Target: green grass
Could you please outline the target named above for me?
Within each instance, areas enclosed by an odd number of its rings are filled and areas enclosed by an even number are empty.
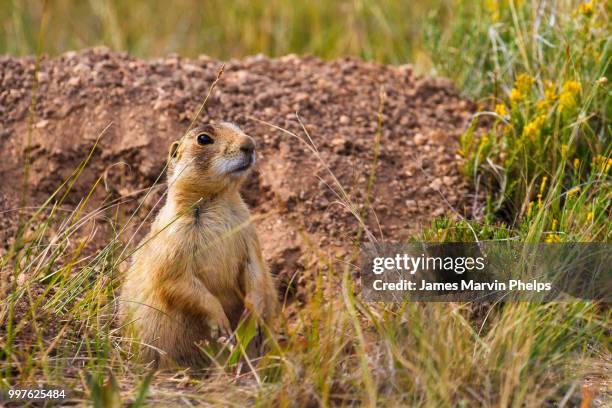
[[[44,30],[46,52],[51,54],[103,44],[141,57],[162,56],[173,52],[187,57],[206,54],[216,58],[225,59],[261,53],[272,56],[280,56],[290,53],[310,53],[326,58],[342,56],[355,56],[365,59],[393,63],[407,63],[415,53],[423,27],[420,23],[428,13],[428,5],[396,1],[382,3],[372,0],[333,1],[315,0],[305,2],[276,0],[266,1],[235,0],[231,1],[211,0],[204,2],[193,0],[176,0],[171,8],[162,0],[143,1],[93,0],[77,2],[68,0],[30,1],[8,0],[11,6],[0,8],[0,28],[4,35],[0,35],[0,52],[22,55],[36,53],[37,35],[41,19],[46,18]]]
[[[70,213],[60,212],[60,206],[79,170],[21,227],[0,263],[1,273],[13,276],[0,309],[3,335],[0,339],[0,386],[37,382],[70,388],[72,399],[113,407],[121,400],[138,406],[143,402],[162,404],[190,402],[292,406],[318,405],[509,406],[577,405],[593,396],[586,383],[605,379],[609,350],[610,311],[595,302],[573,301],[543,304],[512,303],[483,306],[461,303],[410,303],[387,305],[361,302],[349,269],[338,270],[315,244],[310,248],[321,267],[311,266],[307,302],[279,324],[286,337],[269,339],[273,347],[257,366],[257,374],[235,381],[231,361],[213,369],[206,380],[187,372],[149,376],[145,368],[131,360],[136,346],[111,322],[126,253],[125,221],[118,218],[110,201],[101,210],[113,228],[103,249],[86,258],[87,237],[75,241],[75,231],[89,231],[95,214],[85,210],[88,197]],[[527,241],[610,241],[611,163],[609,5],[602,1],[580,6],[577,1],[539,2],[522,0],[441,2],[429,8],[404,2],[272,2],[211,2],[205,7],[186,0],[164,9],[159,2],[141,4],[108,1],[71,2],[57,0],[44,3],[14,1],[10,7],[0,9],[0,51],[18,54],[36,53],[40,49],[51,54],[100,43],[146,57],[175,51],[187,56],[205,53],[222,59],[261,52],[273,55],[311,53],[327,58],[348,55],[390,63],[416,62],[419,70],[446,75],[483,107],[476,119],[483,126],[470,128],[460,140],[466,175],[485,196],[472,221],[437,220],[416,239],[451,241],[516,238]],[[335,185],[360,224],[362,215]]]
[[[609,241],[611,237],[610,210],[610,169],[612,165],[612,134],[610,88],[608,82],[612,41],[609,34],[609,10],[597,2],[578,8],[576,2],[545,3],[538,10],[533,3],[516,1],[498,9],[493,22],[482,15],[473,16],[479,23],[466,35],[448,40],[451,49],[462,49],[461,54],[437,53],[438,64],[443,67],[458,62],[463,66],[478,67],[477,71],[467,70],[458,77],[459,82],[467,80],[468,74],[472,85],[466,85],[466,91],[481,95],[483,110],[479,118],[488,117],[492,122],[487,133],[477,138],[471,128],[462,139],[462,153],[467,158],[466,174],[489,192],[486,213],[504,219],[529,241],[538,241],[547,230],[547,241]],[[455,29],[463,30],[463,25],[460,21]]]

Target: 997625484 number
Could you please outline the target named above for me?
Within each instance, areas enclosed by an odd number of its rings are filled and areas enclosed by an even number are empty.
[[[14,400],[18,399],[20,400],[25,399],[29,400],[36,399],[62,399],[66,398],[66,391],[62,389],[20,389],[18,388],[14,389],[11,388],[6,392],[6,396],[10,399]]]

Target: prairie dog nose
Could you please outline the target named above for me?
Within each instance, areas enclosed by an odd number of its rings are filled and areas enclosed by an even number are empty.
[[[254,152],[255,148],[255,144],[252,138],[248,137],[241,143],[240,150],[246,154],[250,155]]]

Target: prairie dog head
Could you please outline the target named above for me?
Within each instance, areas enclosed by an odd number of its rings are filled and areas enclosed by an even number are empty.
[[[239,187],[253,167],[256,161],[254,140],[234,124],[224,122],[220,123],[211,123],[194,128],[180,141],[172,143],[169,154],[168,181],[171,188],[175,188],[204,196],[208,194],[214,194],[225,190]]]

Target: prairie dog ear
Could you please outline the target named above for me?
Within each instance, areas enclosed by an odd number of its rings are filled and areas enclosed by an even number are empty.
[[[180,145],[180,142],[178,141],[174,141],[170,146],[168,156],[168,161],[172,161],[177,157],[178,153],[178,149]]]

